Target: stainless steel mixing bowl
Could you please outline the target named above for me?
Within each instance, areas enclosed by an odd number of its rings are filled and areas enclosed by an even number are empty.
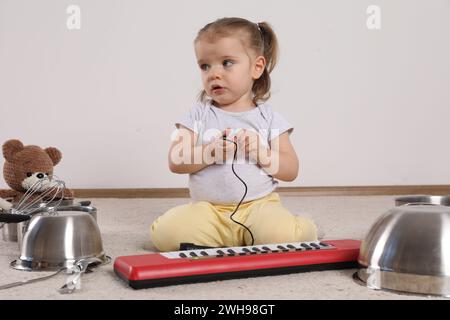
[[[361,281],[368,287],[374,289],[383,289],[418,294],[450,296],[450,207],[441,205],[428,205],[424,204],[414,205],[410,202],[409,205],[398,206],[390,210],[380,217],[371,227],[362,243],[358,260],[361,267],[354,276]]]
[[[20,241],[17,231],[19,227],[17,223],[9,223],[4,225],[1,229],[2,229],[2,239],[7,242],[19,242],[19,249],[20,247]],[[30,211],[35,210],[35,208],[43,207],[66,206],[70,206],[74,205],[73,199],[61,199],[59,200],[55,200],[47,202],[42,201],[37,203],[30,207]]]
[[[29,271],[36,270],[58,270],[65,267],[70,268],[80,259],[94,257],[98,258],[104,263],[109,262],[109,258],[104,254],[100,230],[94,218],[95,208],[83,206],[68,206],[59,208],[44,208],[33,216],[29,221],[21,222],[22,226],[23,237],[21,245],[21,254],[19,259],[12,262],[10,266],[16,269]],[[20,229],[17,235],[21,239]]]

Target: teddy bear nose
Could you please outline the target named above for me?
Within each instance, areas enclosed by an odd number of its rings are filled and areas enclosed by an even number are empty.
[[[38,173],[37,176],[37,178],[41,179],[44,178],[44,174],[42,173]]]

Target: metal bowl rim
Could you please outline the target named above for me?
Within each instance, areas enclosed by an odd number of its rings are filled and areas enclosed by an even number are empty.
[[[50,263],[43,261],[36,261],[25,259],[19,258],[14,260],[10,263],[10,267],[16,270],[25,271],[54,271],[58,270],[62,268],[69,268],[73,266],[78,260],[86,258],[94,257],[99,259],[103,262],[99,265],[105,265],[111,263],[111,257],[107,255],[102,251],[99,255],[91,256],[87,256],[79,257],[75,259],[67,259],[59,263]],[[45,263],[46,267],[39,267],[39,265]]]
[[[360,267],[353,275],[353,279],[360,284],[372,289],[381,290],[402,294],[423,295],[427,296],[429,295],[445,297],[450,297],[450,276],[419,275],[407,273],[403,273],[391,271],[379,270],[380,279],[378,287],[368,287],[367,284],[368,275],[366,278],[367,272],[363,272],[368,269],[364,267]],[[415,286],[420,286],[420,292],[417,288],[413,289],[415,284]],[[390,278],[390,281],[380,280],[385,278]],[[442,289],[442,282],[446,288]]]
[[[450,206],[450,195],[408,195],[406,196],[397,197],[396,196],[395,201],[396,206],[401,206],[409,204],[430,204],[446,206]]]

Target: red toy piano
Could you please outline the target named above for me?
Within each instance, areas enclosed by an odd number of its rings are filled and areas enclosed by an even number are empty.
[[[122,256],[116,258],[114,264],[114,272],[134,289],[198,282],[283,274],[298,272],[329,270],[351,268],[356,268],[361,241],[357,240],[322,240],[313,242],[287,243],[236,247],[201,249],[154,253],[138,255]]]

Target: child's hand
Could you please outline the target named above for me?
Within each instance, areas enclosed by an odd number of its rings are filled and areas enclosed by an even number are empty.
[[[222,164],[226,162],[227,159],[232,159],[234,156],[235,148],[235,144],[227,140],[223,139],[223,137],[227,137],[231,132],[232,131],[229,127],[227,129],[221,132],[212,143],[213,145],[213,156],[215,160],[214,162],[218,164]],[[232,137],[230,140],[233,139]]]
[[[241,150],[244,152],[246,159],[253,163],[258,163],[267,156],[268,152],[267,148],[262,144],[260,136],[258,133],[252,130],[242,130],[237,133],[235,141],[237,142],[239,150]]]

